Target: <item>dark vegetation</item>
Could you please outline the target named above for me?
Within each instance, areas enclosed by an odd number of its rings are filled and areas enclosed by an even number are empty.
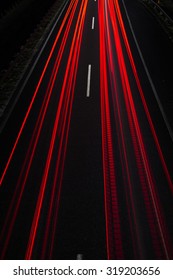
[[[34,30],[48,10],[55,1],[56,0],[5,0],[0,2],[0,38],[1,38],[0,42],[1,56],[0,71],[7,68],[13,56],[20,50],[21,46],[25,44],[26,41],[29,36]]]
[[[142,2],[148,9],[155,17],[162,27],[167,34],[169,38],[172,42],[173,44],[173,0],[141,0]]]
[[[5,1],[1,1],[0,5],[1,9],[1,16],[7,11],[15,5],[16,5],[23,0],[3,0]]]
[[[15,54],[20,50],[21,46],[25,44],[26,41],[29,36],[34,30],[47,11],[56,0],[5,0],[0,2],[0,45],[1,53],[0,62],[1,60],[0,67],[0,71],[7,68],[11,60]],[[169,16],[173,15],[173,0],[153,0],[158,4],[166,11]]]
[[[173,20],[173,0],[155,0],[158,5],[160,5],[160,6]]]
[[[65,0],[44,0],[43,5],[40,0],[19,0],[14,3],[10,8],[4,10],[0,14],[0,34],[1,38],[0,43],[1,52],[0,75],[0,124],[7,106],[10,108],[10,101],[17,91],[16,91],[22,80],[34,57],[41,47],[53,23],[60,11]]]

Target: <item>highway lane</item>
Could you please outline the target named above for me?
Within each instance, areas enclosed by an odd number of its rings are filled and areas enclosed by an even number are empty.
[[[64,172],[63,185],[61,197],[62,204],[59,211],[59,221],[57,227],[57,233],[58,237],[56,242],[55,257],[60,259],[77,258],[77,254],[81,254],[86,259],[101,259],[106,258],[105,232],[103,195],[103,185],[101,155],[101,139],[100,116],[99,91],[99,46],[98,25],[96,20],[93,27],[93,20],[97,15],[97,3],[92,1],[88,5],[84,27],[80,58],[78,68],[78,72],[75,91],[75,96],[69,134],[69,141],[66,159],[66,167]]]
[[[139,70],[138,73],[141,80],[141,83],[144,90],[148,105],[151,112],[153,109],[153,113],[152,117],[155,127],[157,127],[158,123],[161,123],[163,118],[168,121],[166,125],[170,131],[171,139],[172,137],[172,129],[173,125],[172,120],[172,77],[171,72],[173,60],[172,54],[172,43],[162,26],[153,16],[143,3],[143,1],[135,1],[131,0],[130,3],[125,1],[119,2],[123,11],[125,6],[124,20],[126,25],[126,30],[128,33],[136,64]],[[146,75],[146,71],[148,71],[147,76],[147,80],[151,79],[150,80],[150,85],[152,88],[152,95],[154,94],[155,99],[157,102],[153,102],[153,100],[148,89],[145,89],[146,83],[145,78],[143,83],[142,76]],[[167,131],[164,130],[164,126],[160,130],[165,132],[159,135],[159,139],[164,143],[165,139],[165,133],[167,136]],[[136,58],[135,50],[136,46],[134,42],[134,36],[140,53],[140,59]],[[155,113],[157,110],[157,106],[161,112],[162,118],[158,120],[159,114]],[[141,64],[141,59],[144,60],[142,63],[146,70],[144,74]],[[154,109],[155,103],[157,104]],[[133,37],[131,31],[133,31]],[[170,157],[169,161],[172,159]]]
[[[69,14],[67,18],[68,22],[65,25],[65,30],[61,36],[62,43],[57,44],[54,52],[47,69],[45,75],[44,79],[40,87],[42,87],[40,91],[37,93],[38,85],[34,94],[38,94],[37,97],[33,106],[33,107],[37,108],[37,106],[42,107],[40,112],[36,109],[32,109],[27,118],[27,123],[28,127],[25,135],[23,143],[26,152],[29,144],[29,148],[21,174],[21,176],[18,181],[17,186],[16,192],[14,196],[14,201],[11,205],[11,208],[16,209],[15,215],[12,214],[12,209],[10,212],[13,216],[17,217],[18,221],[15,221],[15,224],[24,224],[21,220],[24,216],[28,216],[27,222],[24,227],[28,228],[26,229],[24,228],[20,235],[21,239],[21,248],[16,254],[20,256],[25,253],[26,248],[29,236],[30,229],[31,225],[34,230],[36,227],[39,233],[40,227],[43,228],[44,234],[43,232],[42,240],[39,236],[38,245],[40,240],[43,248],[43,240],[46,244],[41,253],[40,249],[36,251],[36,258],[45,258],[43,257],[51,258],[53,253],[49,251],[53,248],[46,248],[47,244],[45,240],[48,238],[53,240],[54,229],[56,226],[56,215],[53,221],[54,224],[49,225],[50,221],[50,218],[46,220],[43,224],[39,225],[35,218],[32,223],[33,214],[35,217],[39,217],[39,221],[43,218],[40,218],[39,206],[47,202],[48,206],[45,211],[47,211],[47,217],[51,216],[53,211],[58,211],[58,206],[56,202],[61,186],[60,178],[61,174],[61,170],[64,157],[66,150],[67,135],[69,130],[69,121],[71,117],[71,108],[73,101],[74,91],[72,95],[72,93],[74,85],[73,82],[75,71],[77,71],[77,66],[78,56],[80,52],[80,44],[77,48],[76,45],[80,43],[82,35],[82,31],[85,23],[87,30],[93,31],[95,27],[95,23],[93,27],[93,20],[88,15],[88,22],[83,20],[86,18],[85,16],[87,1],[73,1]],[[69,248],[68,244],[57,249],[55,257],[60,256],[60,258],[69,258],[73,256],[73,258],[77,258],[78,251],[83,250],[79,247],[86,247],[86,243],[90,242],[85,240],[89,238],[84,235],[89,235],[90,241],[95,242],[100,239],[102,241],[97,241],[99,244],[99,242],[103,245],[98,245],[98,248],[104,248],[100,250],[105,252],[104,245],[104,213],[103,209],[104,207],[102,202],[103,198],[100,191],[99,194],[100,198],[99,199],[98,210],[95,210],[95,208],[91,208],[93,212],[98,211],[99,215],[94,214],[90,213],[90,209],[88,201],[90,197],[98,202],[98,195],[93,193],[93,188],[100,188],[99,182],[90,184],[83,181],[86,181],[87,173],[91,173],[90,176],[89,181],[94,177],[96,172],[95,169],[100,169],[96,165],[94,170],[91,164],[95,164],[92,158],[92,163],[89,154],[89,150],[95,152],[95,150],[92,146],[96,141],[94,135],[96,130],[97,124],[94,127],[93,120],[94,116],[93,114],[90,122],[92,125],[92,136],[93,140],[91,140],[91,136],[82,121],[79,128],[83,127],[83,130],[79,132],[77,131],[80,137],[80,142],[82,142],[81,135],[83,139],[83,144],[79,143],[79,147],[75,148],[75,150],[72,155],[72,161],[75,161],[76,154],[76,149],[82,151],[84,155],[84,159],[79,163],[78,161],[75,165],[76,174],[75,177],[79,182],[71,182],[69,187],[69,183],[68,185],[68,193],[71,193],[70,185],[76,190],[72,193],[77,196],[77,200],[81,201],[80,200],[80,195],[77,194],[80,192],[82,197],[81,202],[82,204],[78,203],[77,210],[79,214],[79,218],[75,216],[75,221],[73,221],[71,211],[75,211],[74,206],[74,200],[71,200],[72,206],[69,206],[70,214],[70,219],[74,225],[73,231],[70,230],[66,231],[66,234],[73,232],[71,235],[75,240],[71,245],[74,244],[77,248],[76,247],[73,254],[73,248]],[[87,104],[92,106],[90,109],[85,108],[85,111],[80,110],[79,112],[84,114],[78,116],[77,123],[79,118],[85,118],[85,125],[89,120],[91,118],[90,113],[93,107],[93,101],[92,100],[96,97],[92,96],[90,91],[90,97],[87,98],[87,76],[88,62],[87,60],[84,67],[83,63],[85,62],[82,61],[81,69],[82,77],[80,80],[79,89],[75,87],[75,96],[82,95],[83,105],[83,110]],[[40,75],[45,62],[43,56],[49,54],[53,42],[50,42],[40,60],[38,67],[36,67],[30,81],[28,81],[25,91],[29,93],[34,91],[31,87],[35,87],[34,81],[37,80]],[[29,214],[27,208],[24,215],[24,208],[21,208],[22,213],[20,218],[19,210],[16,206],[16,199],[20,205],[20,199],[18,197],[18,193],[20,193],[23,202],[29,204],[28,206],[31,211]],[[102,225],[103,229],[100,238],[96,238],[95,224],[97,224],[96,219],[101,221],[97,223]],[[88,188],[89,184],[89,190],[85,192],[89,198],[85,202],[85,209],[82,210],[82,205],[84,205],[83,198],[85,194],[84,190]],[[17,244],[17,240],[15,238],[15,231],[13,237],[9,236],[10,241],[12,239],[11,248],[14,248],[14,245]],[[87,216],[83,214],[84,210],[89,216],[95,217],[94,220],[92,225],[90,220],[86,221]],[[30,256],[33,246],[28,243],[28,249],[26,258],[30,258]],[[15,250],[10,249],[10,244],[9,247],[9,253],[10,257],[16,256]],[[61,55],[63,56],[63,60],[61,63],[61,71],[57,73],[59,65],[59,60],[61,59]],[[87,234],[87,228],[92,227],[95,237],[92,236],[89,230]],[[35,235],[33,239],[33,235],[31,232],[30,238],[32,245],[35,241],[36,237]],[[19,158],[22,152],[16,159],[17,164],[20,172],[21,166],[19,162]],[[15,175],[18,171],[15,168],[13,176],[13,185],[15,185]],[[66,226],[70,228],[70,224],[65,222],[63,217],[63,228]],[[12,127],[17,126],[14,123],[14,117],[11,117],[8,122],[9,124],[11,119],[13,123]],[[56,179],[52,182],[47,183],[48,178],[50,181],[51,176]],[[53,183],[53,188],[47,189],[45,182],[46,181],[47,185],[52,185]],[[38,187],[31,190],[29,185],[37,185]],[[4,250],[6,250],[5,246],[8,242],[5,236],[6,243],[4,245],[4,240],[2,241]],[[93,157],[98,161],[98,157],[100,157],[100,163],[101,161],[101,154]],[[79,236],[80,234],[81,240],[78,247],[76,243],[76,239],[80,241]],[[3,137],[6,138],[9,133],[8,129],[6,133],[4,129],[3,133],[7,135]],[[57,134],[61,133],[62,137],[63,138],[59,139],[58,134],[56,138],[56,132]],[[76,140],[79,141],[77,137],[77,139],[73,140],[72,145],[76,145]],[[9,225],[13,228],[13,222],[8,221]],[[83,43],[84,47],[88,39],[84,39]],[[42,179],[42,174],[45,174],[45,180],[44,182]],[[89,145],[88,141],[91,142],[91,147],[86,148],[86,145],[90,146]],[[5,185],[10,185],[12,184],[8,182],[12,179],[9,179]],[[50,172],[49,178],[47,176],[47,170],[51,171]],[[33,196],[37,199],[32,202],[31,198]],[[97,4],[93,0],[93,5],[97,8]],[[50,169],[50,164],[49,157],[51,157],[51,164],[53,164]],[[16,111],[20,111],[18,107],[13,114],[15,116]],[[28,140],[28,132],[32,134],[33,132],[33,136],[29,136]],[[53,65],[56,59],[57,60],[55,68]],[[6,201],[3,206],[6,207],[8,203]],[[48,231],[44,231],[46,222],[46,228],[48,228]],[[52,148],[55,143],[54,154]],[[43,195],[45,199],[43,202],[41,195]],[[99,102],[95,102],[98,103],[96,113],[99,107]],[[34,210],[34,206],[38,206],[35,211]],[[83,218],[83,226],[80,223]],[[98,114],[96,114],[96,121],[98,118]],[[39,192],[40,183],[42,187]],[[47,191],[46,195],[43,194],[44,191]],[[36,203],[38,197],[41,199]],[[52,67],[54,67],[54,72],[52,72]],[[83,172],[86,172],[86,176],[84,176]],[[97,54],[99,49],[97,45]],[[62,92],[59,92],[61,88],[62,86]],[[16,130],[19,130],[21,124],[19,124],[19,128]],[[23,164],[22,160],[24,160],[24,157],[21,161],[21,164]],[[63,238],[60,243],[63,244]],[[39,165],[39,173],[37,171]],[[53,193],[57,194],[54,197]],[[35,130],[32,132],[34,126]],[[44,166],[46,161],[46,168]],[[63,189],[65,189],[65,182]],[[64,241],[68,240],[67,237]],[[86,48],[84,52],[86,54]],[[84,72],[84,68],[87,70]],[[97,95],[100,93],[97,91]],[[52,98],[51,98],[50,94],[52,94]],[[26,110],[24,109],[24,115]],[[51,122],[49,119],[51,116]],[[45,134],[46,135],[46,142],[45,139]],[[77,155],[80,153],[77,151]],[[67,160],[67,166],[68,164],[68,158]],[[81,165],[83,166],[81,171]],[[101,173],[98,170],[97,173]],[[81,227],[85,227],[82,229],[81,231]],[[76,234],[78,231],[79,235]],[[66,42],[67,38],[69,40]],[[92,72],[94,68],[93,65]],[[63,91],[65,93],[63,96]],[[80,108],[82,104],[78,107]],[[12,218],[10,216],[9,220]],[[96,252],[96,253],[98,257],[98,253]],[[71,69],[72,62],[73,64]],[[79,156],[82,157],[82,154]],[[86,159],[89,157],[89,160]],[[58,165],[61,165],[59,168]],[[102,179],[99,180],[102,182]],[[74,185],[77,184],[77,187]],[[95,218],[100,217],[99,219]],[[97,227],[100,229],[100,226]],[[47,243],[50,245],[50,242]],[[54,92],[52,93],[52,89]],[[22,113],[20,109],[21,115]],[[73,124],[73,120],[71,123]],[[26,132],[22,132],[23,134]],[[98,145],[98,143],[94,145]],[[69,238],[70,244],[71,242]],[[52,39],[55,40],[55,38]],[[65,66],[68,65],[68,67]],[[78,109],[77,112],[78,115]],[[65,196],[68,197],[68,195]],[[53,198],[53,200],[50,199]],[[77,220],[80,219],[80,221]],[[7,254],[8,257],[8,251]]]
[[[126,215],[130,217],[128,222],[130,230],[132,250],[137,259],[142,258],[147,254],[151,256],[148,250],[150,246],[155,246],[154,251],[158,258],[169,257],[169,235],[166,231],[160,203],[158,196],[158,189],[168,181],[168,186],[172,192],[172,183],[169,172],[168,172],[153,123],[145,100],[145,96],[141,86],[124,27],[118,3],[109,2],[105,7],[100,5],[101,14],[100,21],[103,26],[103,31],[100,36],[100,43],[103,47],[100,58],[103,64],[102,68],[107,68],[101,79],[105,81],[101,87],[104,97],[101,106],[103,118],[103,139],[107,138],[104,143],[105,167],[106,193],[108,190],[107,207],[111,213],[107,213],[108,246],[110,258],[121,258],[123,255],[123,244],[120,209],[121,199],[118,200],[118,187],[122,186],[124,190],[126,198]],[[111,214],[117,226],[112,229],[112,221],[109,226],[109,221]],[[109,102],[113,104],[114,114],[114,125],[111,115],[111,109]],[[163,167],[165,174],[158,182],[159,175]],[[121,166],[121,171],[116,173],[116,162],[120,163],[117,169]],[[123,41],[129,61],[124,56]],[[113,209],[109,209],[110,201],[115,208],[113,213]],[[117,152],[112,159],[112,150]],[[161,168],[158,164],[158,160],[161,161]],[[115,144],[118,137],[117,150]],[[114,139],[113,130],[116,127]],[[117,240],[112,238],[117,235]],[[106,64],[106,58],[108,61],[108,67]],[[117,189],[115,193],[115,185],[117,185]],[[143,226],[148,224],[147,229]],[[163,179],[166,174],[166,181]],[[119,178],[120,174],[122,174],[122,178]],[[150,240],[147,238],[150,234]],[[114,56],[116,51],[117,57]],[[119,177],[116,179],[117,173]],[[130,73],[129,63],[131,68]],[[117,250],[118,246],[119,252]]]
[[[86,259],[165,259],[172,258],[172,193],[173,189],[171,160],[173,147],[168,129],[154,95],[152,86],[140,57],[127,16],[128,10],[131,19],[139,10],[146,22],[155,21],[138,1],[132,1],[132,6],[126,6],[126,2],[98,0],[74,0],[69,2],[67,8],[49,40],[39,60],[1,134],[1,187],[0,191],[1,213],[0,229],[1,259],[77,259],[79,255]]]

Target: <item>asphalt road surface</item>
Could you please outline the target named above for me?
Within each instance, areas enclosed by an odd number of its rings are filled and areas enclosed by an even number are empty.
[[[172,44],[167,35],[158,22],[140,1],[114,0],[73,0],[65,2],[44,46],[35,58],[33,70],[27,72],[6,111],[1,122],[0,157],[0,210],[1,214],[0,227],[0,259],[75,259],[80,258],[89,259],[173,259],[173,189],[172,176],[173,144],[171,116],[168,104],[171,99],[171,68],[173,64]]]

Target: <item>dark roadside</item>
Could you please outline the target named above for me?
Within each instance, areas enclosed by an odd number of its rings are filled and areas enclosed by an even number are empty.
[[[45,0],[44,2],[39,0],[35,1],[31,0],[16,1],[16,5],[12,5],[5,9],[0,18],[0,34],[1,38],[0,43],[1,54],[0,75],[0,124],[4,112],[11,98],[15,93],[16,88],[19,82],[22,78],[34,56],[39,49],[49,31],[51,25],[56,15],[66,0]]]

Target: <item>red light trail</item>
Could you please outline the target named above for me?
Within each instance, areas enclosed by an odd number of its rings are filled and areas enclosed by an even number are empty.
[[[120,114],[121,106],[120,94],[117,89],[117,83],[115,74],[115,70],[118,66],[123,91],[124,105],[126,109],[130,132],[129,136],[133,142],[134,156],[133,161],[136,161],[136,165],[142,191],[152,239],[155,252],[158,258],[164,257],[170,259],[172,250],[169,242],[170,238],[165,225],[162,211],[162,207],[157,192],[154,177],[149,161],[145,145],[136,110],[131,87],[127,72],[118,26],[120,23],[121,30],[137,86],[143,103],[144,109],[148,119],[151,130],[166,177],[168,184],[172,190],[172,182],[167,168],[164,159],[158,140],[148,109],[144,97],[128,41],[124,27],[118,3],[118,1],[99,1],[101,11],[99,15],[100,23],[100,56],[101,70],[100,75],[101,83],[101,101],[104,96],[107,100],[107,104],[111,103],[110,96],[108,89],[108,77],[109,77],[112,89],[111,92],[113,96],[111,100],[115,100],[114,111],[118,112],[118,123],[115,119],[116,127],[120,127],[119,128],[122,150],[121,161],[124,178],[127,178],[127,182],[128,190],[127,194],[130,200],[131,214],[132,215],[130,225],[132,231],[133,247],[134,253],[138,246],[136,258],[142,258],[141,244],[136,216],[137,210],[135,206],[132,189],[133,188],[131,180],[132,175],[129,171],[130,162],[128,162],[128,148],[125,144],[125,125],[123,129],[123,115]],[[116,258],[119,251],[119,244],[116,244],[116,239],[121,240],[119,237],[120,233],[120,222],[111,223],[107,225],[107,240],[108,258]],[[111,132],[111,125],[109,118],[105,120],[106,110],[101,102],[103,145],[106,146],[105,139],[109,137],[108,143],[112,145]],[[116,172],[115,167],[111,160],[105,151],[107,147],[103,148],[103,170],[109,169],[109,163],[113,169],[109,171],[111,173]],[[105,179],[105,189],[109,188],[109,191],[105,190],[105,197],[108,197],[107,192],[111,194],[111,187],[115,192],[116,200],[115,204],[117,205],[118,197],[116,190],[119,184]],[[111,220],[111,216],[114,212],[113,208],[114,202],[111,203],[112,209],[110,214],[110,199],[105,198],[106,220]],[[116,50],[118,65],[114,62],[114,55],[113,51],[114,47]],[[115,225],[116,233],[109,233]],[[109,105],[107,105],[107,114],[110,115]],[[117,219],[119,220],[118,208],[116,212]],[[114,253],[109,253],[115,246]],[[112,32],[114,39],[111,41]],[[113,155],[113,147],[110,154]],[[104,173],[108,176],[108,170]],[[102,84],[105,81],[106,86]],[[133,233],[135,237],[133,238]]]
[[[60,137],[60,144],[58,152],[57,161],[50,205],[48,217],[43,251],[42,255],[44,256],[45,247],[47,243],[46,241],[50,223],[50,218],[52,214],[52,205],[55,204],[55,199],[54,194],[57,187],[57,180],[59,185],[58,189],[58,193],[60,193],[62,176],[69,129],[74,94],[74,90],[81,43],[83,27],[84,23],[87,4],[87,1],[83,0],[81,4],[71,45],[67,65],[56,116],[46,163],[36,207],[31,229],[29,241],[26,253],[26,260],[31,258],[42,206],[51,163],[52,155],[54,148],[56,138]],[[35,153],[43,124],[49,103],[61,60],[72,23],[76,10],[79,5],[79,1],[72,1],[68,9],[49,56],[34,94],[28,110],[19,132],[10,156],[2,176],[1,181],[2,182],[6,174],[9,165],[12,158],[28,117],[42,81],[54,50],[66,22],[66,28],[53,70],[43,103],[34,131],[27,154],[15,192],[7,217],[2,233],[2,238],[6,230],[8,231],[2,251],[2,259],[7,248],[11,233],[18,211],[27,179]],[[10,224],[8,229],[6,229],[8,220],[10,220]],[[56,212],[58,211],[58,202],[55,206]],[[22,174],[24,176],[22,184],[21,182]],[[54,229],[56,225],[56,218],[54,224]],[[20,187],[20,193],[18,197],[19,189]],[[53,231],[53,237],[54,235],[55,228]],[[51,252],[53,246],[51,244]]]
[[[143,259],[147,255],[146,251],[151,249],[151,258],[160,259],[171,259],[173,255],[173,250],[170,232],[170,225],[167,221],[165,207],[162,202],[162,189],[166,190],[171,196],[173,192],[173,185],[170,172],[166,162],[145,96],[139,76],[118,0],[96,0],[97,17],[92,17],[92,32],[96,31],[98,22],[99,42],[99,58],[100,64],[97,69],[99,76],[99,91],[101,134],[102,177],[104,190],[104,206],[105,238],[107,259]],[[11,193],[4,211],[4,219],[0,234],[0,256],[2,260],[9,256],[14,237],[18,234],[21,214],[31,197],[29,193],[33,193],[33,204],[25,220],[23,245],[21,258],[29,260],[36,257],[42,259],[53,259],[56,255],[55,243],[58,236],[59,216],[60,206],[62,202],[63,178],[65,171],[68,144],[79,73],[79,64],[81,57],[81,52],[88,15],[92,4],[87,0],[72,0],[69,4],[47,55],[47,59],[35,86],[31,100],[28,106],[15,140],[4,166],[0,180],[1,192],[9,189]],[[8,184],[10,176],[15,173],[15,165],[20,155],[26,135],[29,140],[24,154],[19,172],[11,187]],[[27,131],[33,114],[37,115],[31,133]],[[89,72],[89,89],[90,89],[95,68]],[[159,183],[155,161],[157,161],[162,179]],[[36,113],[34,111],[39,98],[41,101]],[[92,95],[88,94],[87,100],[92,100]],[[151,145],[152,153],[148,145],[148,140]],[[88,64],[91,69],[90,60]],[[131,251],[130,256],[127,250]]]

